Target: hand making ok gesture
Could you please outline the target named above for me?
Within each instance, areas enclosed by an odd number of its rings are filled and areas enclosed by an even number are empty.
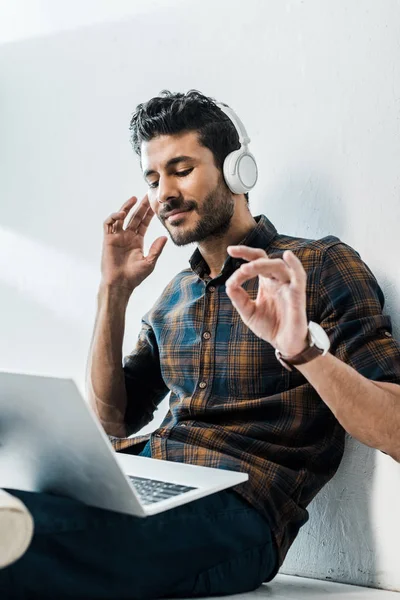
[[[270,343],[274,348],[278,348],[284,356],[294,356],[303,351],[307,345],[306,284],[306,274],[299,259],[290,251],[285,251],[282,258],[269,259],[265,250],[239,245],[228,247],[228,252],[232,257],[244,259],[248,261],[235,271],[226,283],[226,292],[244,322],[257,336]],[[244,282],[258,276],[259,282],[257,298],[253,301],[241,286]]]

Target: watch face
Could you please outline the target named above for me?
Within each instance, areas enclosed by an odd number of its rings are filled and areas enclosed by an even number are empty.
[[[317,347],[325,352],[329,350],[330,346],[330,342],[328,336],[322,327],[318,324],[310,321],[308,326],[311,338],[313,342]]]

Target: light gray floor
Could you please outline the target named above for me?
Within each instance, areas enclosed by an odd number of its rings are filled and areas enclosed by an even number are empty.
[[[225,600],[260,600],[264,599],[283,600],[314,600],[327,598],[330,600],[400,600],[400,593],[347,585],[336,583],[282,575],[278,575],[271,583],[265,584],[253,592],[246,594],[241,594],[233,596],[224,596]]]

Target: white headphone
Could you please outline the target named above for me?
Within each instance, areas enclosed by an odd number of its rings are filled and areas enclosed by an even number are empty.
[[[228,154],[224,161],[223,168],[223,172],[225,181],[230,190],[236,194],[241,194],[246,193],[254,187],[258,178],[258,171],[256,161],[254,157],[248,150],[248,145],[250,141],[244,126],[240,119],[231,108],[227,107],[220,103],[216,103],[219,108],[227,115],[232,122],[239,135],[240,148]]]

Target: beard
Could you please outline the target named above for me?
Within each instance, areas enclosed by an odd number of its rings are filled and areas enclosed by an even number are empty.
[[[167,229],[171,239],[176,246],[184,246],[193,243],[198,243],[208,239],[221,237],[228,231],[234,212],[234,201],[231,193],[222,179],[213,191],[208,194],[204,200],[201,207],[193,200],[186,201],[182,198],[166,203],[163,209],[163,214],[176,209],[189,210],[193,210],[198,213],[200,218],[197,224],[190,230],[179,227],[180,219],[175,223],[170,224],[171,230],[166,227],[164,218],[160,214],[160,220]],[[175,231],[172,229],[176,227]]]

